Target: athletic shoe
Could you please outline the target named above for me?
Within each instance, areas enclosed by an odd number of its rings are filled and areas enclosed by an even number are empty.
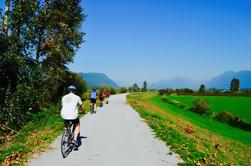
[[[77,140],[73,140],[71,143],[76,146],[78,146],[78,144]]]

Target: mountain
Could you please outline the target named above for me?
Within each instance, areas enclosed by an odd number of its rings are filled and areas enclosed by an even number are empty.
[[[119,88],[119,86],[116,82],[111,79],[106,75],[103,73],[80,73],[80,74],[84,79],[85,81],[86,79],[87,85],[88,87],[93,88],[93,87],[96,88],[100,87],[100,86],[105,84],[106,85],[116,88]]]
[[[236,72],[232,71],[229,71],[225,72],[222,74],[211,79],[206,83],[206,87],[209,88],[225,89],[229,89],[231,81],[234,78],[238,78],[240,81],[240,88],[242,89],[246,89],[251,88],[251,71],[245,70],[243,71]]]
[[[229,89],[231,81],[234,78],[238,78],[240,81],[240,88],[243,89],[250,89],[251,87],[251,71],[247,70],[243,70],[243,71],[236,72],[232,71],[227,71],[222,74],[211,79],[207,81],[202,81],[198,82],[194,81],[184,78],[177,78],[169,80],[163,80],[149,85],[149,89],[153,89],[176,88],[184,88],[199,89],[200,84],[202,84],[202,83],[206,85],[206,88],[227,89]]]
[[[149,85],[149,89],[157,89],[172,88],[176,89],[177,88],[185,88],[198,89],[200,85],[200,83],[184,78],[176,78],[168,80],[164,80],[154,83],[153,83]]]

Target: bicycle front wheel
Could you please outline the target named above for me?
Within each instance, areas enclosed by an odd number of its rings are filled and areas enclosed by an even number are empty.
[[[66,130],[62,133],[61,142],[61,151],[63,158],[66,158],[68,156],[72,149],[71,144],[71,134]]]

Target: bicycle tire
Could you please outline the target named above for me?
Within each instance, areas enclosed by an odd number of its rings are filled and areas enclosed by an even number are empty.
[[[94,112],[94,104],[91,104],[91,109],[90,113],[93,114]]]
[[[68,156],[72,149],[71,144],[71,139],[68,138],[72,136],[71,135],[67,129],[62,133],[61,142],[61,151],[63,158],[66,158]]]

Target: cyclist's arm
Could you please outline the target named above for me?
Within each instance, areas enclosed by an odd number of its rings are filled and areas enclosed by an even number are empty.
[[[78,104],[79,104],[79,108],[82,110],[80,111],[84,111],[84,108],[83,103],[79,97]]]
[[[84,112],[85,111],[84,106],[82,103],[79,107],[81,110],[82,111]]]

